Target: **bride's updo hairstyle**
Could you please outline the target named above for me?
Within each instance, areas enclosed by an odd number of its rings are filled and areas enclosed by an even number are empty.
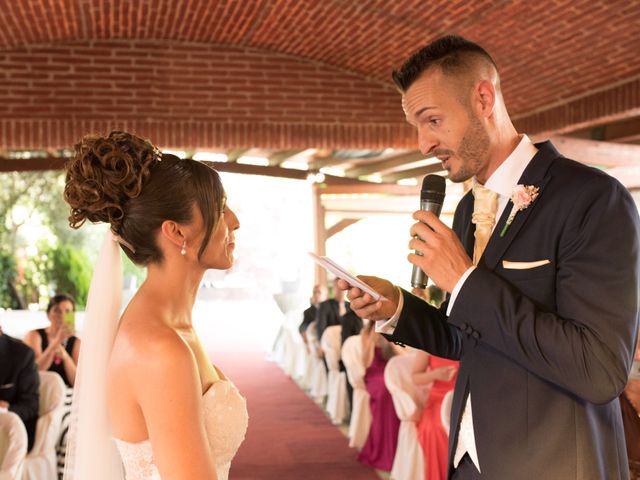
[[[198,253],[199,258],[204,251],[224,208],[224,193],[218,173],[203,163],[189,159],[181,159],[171,154],[163,154],[149,142],[127,132],[113,131],[107,136],[88,135],[74,146],[75,154],[66,166],[66,179],[64,198],[71,208],[69,223],[72,228],[79,228],[85,221],[109,223],[114,234],[120,237],[123,250],[132,261],[140,266],[160,262],[164,259],[155,239],[163,222],[169,220],[185,224],[193,220],[194,204],[200,209],[205,225],[205,235]]]

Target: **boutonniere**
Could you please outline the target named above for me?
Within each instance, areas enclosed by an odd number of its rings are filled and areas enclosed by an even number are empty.
[[[511,198],[513,205],[506,222],[499,236],[503,238],[518,212],[527,208],[537,197],[539,193],[539,187],[519,184],[513,190]]]

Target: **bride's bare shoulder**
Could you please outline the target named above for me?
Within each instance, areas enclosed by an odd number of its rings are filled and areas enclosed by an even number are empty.
[[[176,362],[186,362],[187,366],[192,365],[193,355],[188,346],[172,327],[171,329],[163,320],[163,311],[152,309],[135,309],[126,312],[122,319],[121,325],[117,335],[112,356],[112,364],[119,364],[136,370],[156,367],[163,368],[170,365],[177,366]]]

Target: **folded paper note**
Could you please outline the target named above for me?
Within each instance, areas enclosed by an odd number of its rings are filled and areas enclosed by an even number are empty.
[[[345,269],[329,258],[325,256],[319,256],[312,252],[308,252],[312,259],[317,263],[340,279],[345,280],[350,286],[359,288],[362,291],[367,293],[376,301],[384,298],[367,284],[350,273]]]

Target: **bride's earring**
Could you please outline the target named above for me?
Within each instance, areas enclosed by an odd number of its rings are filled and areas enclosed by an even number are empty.
[[[185,256],[186,254],[186,240],[184,240],[182,245],[181,252],[180,250],[181,255]]]

